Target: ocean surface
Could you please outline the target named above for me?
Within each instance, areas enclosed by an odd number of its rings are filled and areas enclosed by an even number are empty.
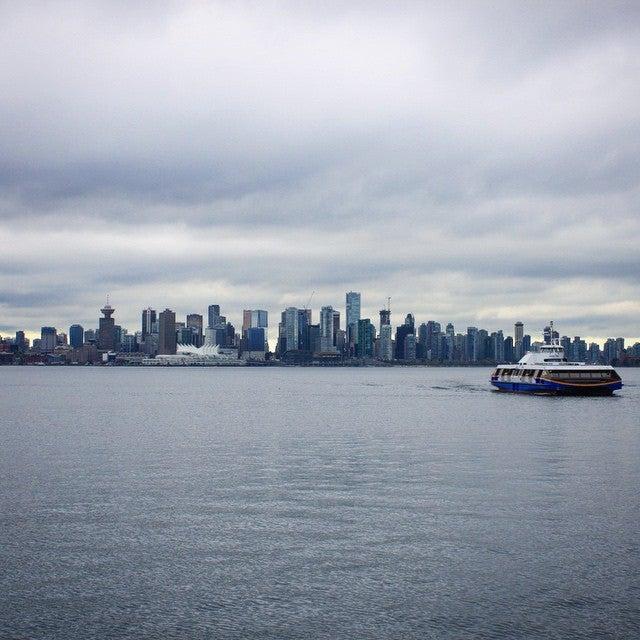
[[[346,638],[638,638],[640,634],[640,370],[621,369],[626,386],[612,398],[533,397],[492,392],[487,369],[372,368],[352,369],[204,369],[0,367],[0,639]]]

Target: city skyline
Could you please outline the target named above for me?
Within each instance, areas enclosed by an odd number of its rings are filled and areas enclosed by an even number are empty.
[[[343,295],[346,301],[341,304],[318,302],[307,307],[291,305],[277,309],[267,309],[261,311],[254,307],[253,315],[266,312],[271,320],[267,327],[267,338],[270,350],[274,350],[278,339],[278,317],[288,309],[295,309],[299,312],[310,312],[313,324],[322,325],[322,313],[327,308],[338,314],[339,327],[348,335],[349,317],[349,296],[357,296],[356,314],[361,319],[369,319],[374,329],[376,338],[380,336],[381,315],[390,312],[390,326],[395,327],[402,325],[408,315],[414,317],[415,327],[431,320],[441,324],[444,333],[446,325],[453,325],[457,333],[466,332],[467,328],[477,326],[492,331],[503,331],[505,336],[511,336],[516,339],[519,333],[530,335],[532,341],[542,340],[550,320],[543,320],[539,325],[520,318],[500,326],[488,326],[480,319],[470,322],[455,322],[448,318],[421,317],[411,312],[396,311],[391,302],[393,298],[388,296],[374,313],[367,313],[371,306],[363,305],[367,298],[363,292],[350,290]],[[145,306],[138,309],[137,318],[130,323],[123,321],[120,317],[135,317],[136,313],[122,316],[117,308],[107,301],[99,311],[103,315],[106,307],[108,319],[115,319],[113,323],[133,334],[140,332],[145,333],[145,326],[152,326],[148,313],[153,312],[153,321],[159,322],[163,310],[173,312],[174,322],[188,322],[189,317],[200,317],[203,323],[201,327],[203,338],[206,328],[212,326],[211,313],[215,313],[214,324],[219,316],[224,323],[228,322],[241,334],[244,328],[250,326],[264,326],[262,318],[259,324],[251,324],[251,320],[244,317],[250,308],[246,306],[239,311],[228,309],[223,305],[215,303],[206,304],[202,309],[178,310],[168,305]],[[88,320],[58,324],[48,321],[43,323],[35,330],[22,327],[17,327],[11,331],[0,332],[0,337],[9,338],[17,331],[23,331],[26,337],[32,340],[40,338],[42,328],[50,326],[67,334],[73,326],[79,325],[85,329],[100,331],[101,322],[105,319],[97,315],[93,318],[87,313]],[[609,339],[622,337],[630,344],[640,342],[640,338],[620,334],[610,330],[605,337],[582,336],[557,319],[552,319],[559,334],[579,337],[588,343],[595,342],[601,346]],[[356,330],[354,340],[358,341]]]
[[[304,304],[313,289],[320,306],[342,304],[341,291],[366,291],[363,313],[372,318],[390,294],[397,313],[500,328],[522,318],[542,327],[551,317],[577,334],[603,340],[610,331],[637,339],[640,313],[639,123],[640,8],[637,3],[416,3],[355,3],[163,3],[152,8],[122,3],[107,10],[103,3],[15,3],[4,8],[0,25],[0,110],[4,125],[0,131],[0,334],[25,326],[36,332],[46,316],[51,323],[89,322],[89,311],[109,292],[125,324],[133,327],[140,302],[181,312],[201,311],[212,297],[228,310],[236,327],[244,304],[272,311]]]

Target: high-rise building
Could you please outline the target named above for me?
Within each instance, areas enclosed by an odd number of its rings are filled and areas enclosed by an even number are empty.
[[[216,328],[220,323],[220,305],[214,304],[208,306],[208,328]]]
[[[261,328],[265,329],[265,338],[268,327],[268,311],[259,309],[255,309],[251,311],[251,315],[250,326],[254,328]]]
[[[346,293],[346,323],[347,339],[351,345],[355,345],[357,342],[357,336],[358,324],[357,324],[361,317],[361,293],[351,291]]]
[[[392,328],[390,324],[388,325],[382,325],[380,332],[380,341],[378,355],[379,359],[385,361],[393,361],[393,355]]]
[[[297,349],[305,351],[314,351],[314,347],[310,344],[309,339],[310,334],[306,331],[306,327],[310,326],[312,322],[312,313],[311,309],[297,309],[298,317],[298,344]]]
[[[266,343],[264,327],[249,327],[246,332],[246,349],[250,352],[264,352]]]
[[[410,334],[415,334],[415,326],[414,319],[412,314],[407,314],[404,324],[397,326],[396,330],[395,345],[395,351],[396,349],[395,358],[398,360],[405,360],[405,337]]]
[[[323,353],[335,353],[334,338],[334,310],[332,306],[323,306],[320,315],[320,351]]]
[[[41,327],[40,350],[45,353],[52,353],[55,349],[57,341],[57,330],[53,327]]]
[[[191,329],[191,332],[193,336],[191,344],[193,344],[198,347],[202,346],[203,342],[203,315],[194,313],[186,315],[186,327]]]
[[[374,356],[375,328],[369,318],[358,320],[358,325],[356,351],[356,355],[361,358],[371,358]]]
[[[175,312],[169,309],[166,309],[159,314],[158,349],[158,353],[164,355],[176,355],[176,331]]]
[[[390,325],[390,320],[391,314],[390,309],[380,309],[379,314],[379,332],[382,333],[382,327],[386,325]]]
[[[299,310],[294,307],[287,307],[283,313],[284,339],[283,352],[289,351],[298,350],[299,346]]]
[[[252,310],[248,309],[244,309],[246,310],[243,310],[243,316],[242,329],[243,335],[245,334],[247,330],[252,327],[251,326]]]
[[[425,344],[426,352],[425,357],[429,360],[440,360],[439,338],[441,331],[441,325],[437,321],[429,320],[426,324],[426,331]]]
[[[116,339],[115,322],[114,318],[112,316],[115,310],[108,302],[101,310],[103,317],[99,319],[98,340],[98,349],[105,351],[113,351],[117,349]]]
[[[142,313],[141,327],[142,331],[142,341],[145,341],[148,335],[154,332],[154,326],[157,321],[156,310],[149,307],[149,308],[143,310]]]
[[[416,337],[414,333],[410,333],[405,336],[404,341],[404,360],[409,361],[416,361]]]
[[[455,331],[453,323],[448,323],[445,330],[447,349],[447,360],[452,361],[459,359],[460,355],[456,352],[455,335]]]
[[[84,343],[84,330],[82,326],[78,324],[74,324],[70,326],[69,332],[69,336],[70,346],[75,349],[82,347]]]
[[[333,314],[333,344],[337,349],[338,345],[338,335],[340,331],[340,312],[334,309]]]
[[[524,331],[524,327],[523,322],[519,321],[514,324],[514,359],[517,361],[521,359],[525,353],[523,345]]]
[[[507,336],[504,341],[504,362],[510,363],[514,362],[514,342],[512,336]]]
[[[15,343],[17,352],[22,352],[26,350],[27,346],[27,342],[26,340],[24,331],[18,330],[15,335]]]
[[[478,329],[475,327],[471,326],[467,328],[465,351],[465,359],[467,362],[471,362],[475,361],[475,355],[474,355],[477,351],[476,345]]]

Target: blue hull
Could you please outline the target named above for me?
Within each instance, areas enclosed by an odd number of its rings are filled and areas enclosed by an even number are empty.
[[[615,391],[621,389],[623,385],[621,381],[614,381],[609,384],[595,387],[590,387],[579,385],[558,384],[547,380],[541,380],[535,383],[517,382],[510,382],[492,379],[490,383],[499,389],[504,391],[524,393],[549,393],[559,395],[610,395]]]

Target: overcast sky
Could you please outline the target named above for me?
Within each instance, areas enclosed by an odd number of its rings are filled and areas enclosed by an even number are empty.
[[[610,2],[305,2],[135,3],[114,0],[104,3],[0,2],[0,334],[50,324],[66,331],[73,321],[93,328],[108,292],[119,324],[137,331],[142,307],[174,308],[179,318],[214,303],[238,326],[243,308],[267,308],[273,330],[284,306],[303,306],[314,289],[314,320],[320,305],[331,304],[343,311],[346,290],[362,291],[364,316],[374,317],[391,295],[393,324],[412,311],[419,323],[429,319],[510,331],[518,319],[533,336],[552,317],[563,335],[640,337],[640,4]]]

